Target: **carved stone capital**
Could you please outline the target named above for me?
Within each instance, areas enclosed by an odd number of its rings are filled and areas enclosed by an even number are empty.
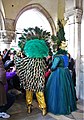
[[[81,21],[83,13],[82,9],[73,9],[66,11],[64,14],[65,18],[67,21],[71,19],[69,18],[73,18],[73,21],[79,23],[81,23]]]
[[[12,41],[15,37],[15,32],[13,31],[2,30],[4,31],[0,31],[0,38],[2,42],[7,43],[11,43]]]
[[[74,14],[75,18],[75,22],[80,23],[81,23],[82,15],[83,15],[83,11],[80,9],[75,9],[75,13]]]

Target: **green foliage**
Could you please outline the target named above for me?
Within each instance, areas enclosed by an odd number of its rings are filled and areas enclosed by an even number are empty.
[[[61,24],[60,20],[58,20],[58,24],[59,30],[57,33],[57,36],[60,41],[66,41],[65,36],[64,28],[62,22]]]

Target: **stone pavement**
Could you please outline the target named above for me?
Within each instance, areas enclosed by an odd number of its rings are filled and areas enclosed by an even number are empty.
[[[84,105],[82,100],[78,100],[77,102],[77,106],[78,110],[74,112],[73,112],[69,115],[64,115],[66,116],[62,115],[54,115],[50,113],[49,114],[48,112],[46,116],[42,116],[42,113],[38,107],[38,105],[35,99],[33,102],[32,111],[29,115],[27,112],[26,107],[25,100],[23,96],[17,96],[17,98],[15,102],[12,107],[8,110],[8,113],[12,116],[8,119],[5,120],[84,120],[84,115],[83,117],[84,113],[83,115],[84,111]],[[1,117],[0,120],[3,120]]]

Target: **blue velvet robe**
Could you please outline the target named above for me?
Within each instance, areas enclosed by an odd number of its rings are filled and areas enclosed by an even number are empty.
[[[67,115],[65,114],[70,114],[71,112],[76,110],[76,103],[75,92],[73,82],[71,76],[71,75],[67,66],[68,66],[68,59],[67,57],[62,55],[58,55],[57,57],[56,55],[53,61],[52,66],[51,68],[52,72],[50,76],[46,85],[45,92],[46,101],[47,107],[48,112],[50,112],[54,114],[62,114]]]

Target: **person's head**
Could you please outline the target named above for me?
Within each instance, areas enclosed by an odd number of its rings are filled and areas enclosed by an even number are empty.
[[[15,51],[14,49],[13,54],[16,55],[16,50]]]
[[[5,54],[7,51],[7,49],[4,49],[3,53]]]
[[[21,57],[21,51],[18,51],[17,54],[18,57]]]

